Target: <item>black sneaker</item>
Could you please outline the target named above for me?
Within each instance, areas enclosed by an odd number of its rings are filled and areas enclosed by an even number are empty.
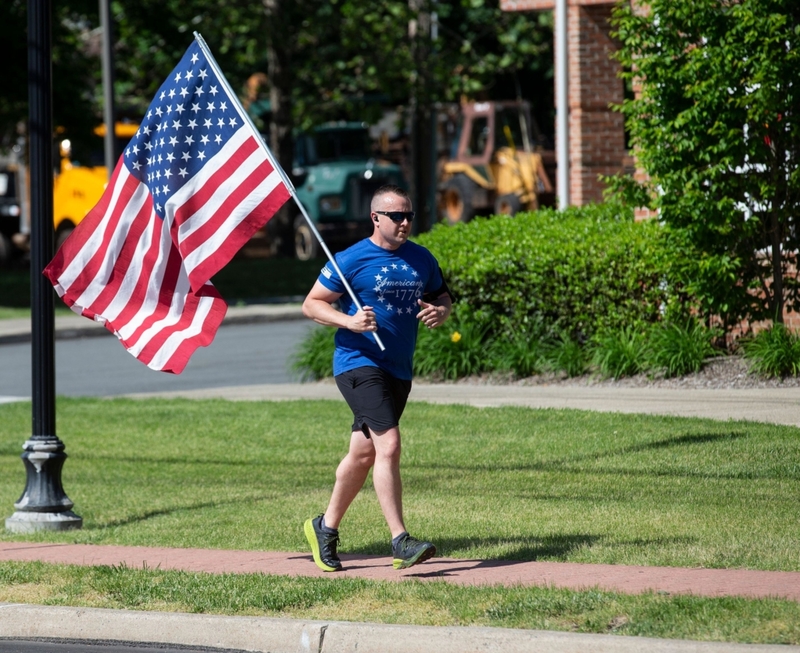
[[[318,567],[324,571],[329,572],[338,571],[342,569],[342,565],[337,553],[337,548],[339,541],[338,531],[333,531],[333,529],[323,529],[322,524],[323,515],[320,515],[313,519],[308,519],[304,524],[304,532],[312,550],[314,560]]]
[[[432,543],[417,540],[411,536],[406,532],[402,534],[392,543],[393,555],[393,567],[396,569],[404,569],[423,562],[434,556],[436,552],[436,547]]]

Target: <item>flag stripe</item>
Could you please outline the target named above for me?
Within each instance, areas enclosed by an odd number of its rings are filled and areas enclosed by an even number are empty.
[[[259,205],[278,188],[284,189],[278,173],[270,170],[269,162],[262,162],[261,166],[253,171],[238,188],[230,190],[224,200],[213,212],[209,211],[205,224],[184,239],[181,246],[189,252],[183,256],[191,277],[193,273],[198,273],[200,277],[210,278],[218,271],[210,267],[207,262],[213,264],[211,257],[224,248],[230,248],[237,251],[252,234],[251,228],[260,226],[260,221],[257,221]],[[237,220],[229,219],[231,215],[237,215],[241,218]],[[243,223],[247,224],[247,229],[242,228]],[[202,270],[195,270],[202,265]]]
[[[75,311],[104,324],[133,356],[153,369],[180,374],[197,348],[211,344],[228,306],[208,280],[234,257],[239,248],[274,215],[290,194],[259,135],[243,119],[243,111],[195,41],[160,88],[138,130],[120,158],[102,197],[62,246],[44,272],[65,302]]]

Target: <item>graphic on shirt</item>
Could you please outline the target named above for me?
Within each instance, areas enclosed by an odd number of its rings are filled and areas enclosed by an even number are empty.
[[[423,296],[424,283],[419,277],[418,272],[406,263],[399,264],[393,263],[387,266],[382,266],[379,273],[374,275],[375,285],[373,289],[377,296],[377,300],[382,308],[388,312],[400,315],[405,314],[415,314],[417,310],[417,300]]]

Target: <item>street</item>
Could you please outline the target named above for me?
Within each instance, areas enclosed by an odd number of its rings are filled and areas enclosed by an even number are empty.
[[[194,389],[256,384],[283,383],[301,380],[290,368],[293,353],[315,323],[304,319],[222,326],[210,346],[196,350],[182,375],[175,375],[152,371],[129,354],[113,335],[56,340],[56,394],[64,396],[108,396],[128,393]],[[16,398],[29,398],[31,394],[31,343],[0,344],[0,401]]]

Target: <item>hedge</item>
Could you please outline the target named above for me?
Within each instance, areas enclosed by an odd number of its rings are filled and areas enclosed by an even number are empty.
[[[487,327],[489,337],[526,331],[534,335],[565,335],[582,343],[600,332],[617,331],[626,327],[638,328],[661,320],[668,307],[678,305],[675,288],[668,283],[670,255],[662,235],[662,228],[656,220],[634,222],[631,210],[615,204],[600,204],[571,208],[563,212],[545,209],[536,212],[476,219],[468,223],[454,226],[440,225],[414,239],[434,252],[459,303],[480,325]]]

